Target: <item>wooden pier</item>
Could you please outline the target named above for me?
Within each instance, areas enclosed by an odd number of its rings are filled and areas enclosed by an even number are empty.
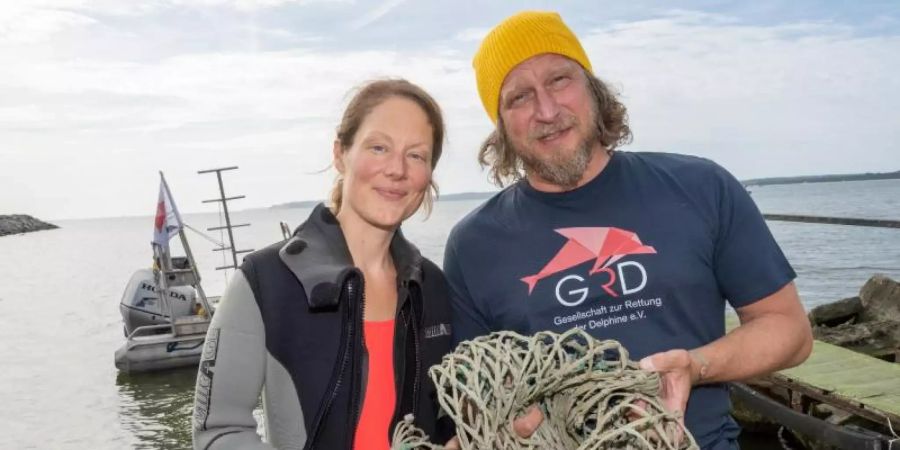
[[[756,413],[817,440],[837,448],[874,450],[900,448],[900,356],[900,349],[893,349],[887,353],[872,356],[816,340],[809,358],[801,365],[751,380],[745,384],[733,384],[732,394]],[[900,221],[892,220],[777,214],[763,214],[766,220],[804,223],[900,229]],[[835,421],[822,419],[817,405],[827,405],[831,408],[869,421],[882,432],[861,428],[843,426]],[[737,316],[726,317],[726,326],[729,331],[738,325]]]
[[[815,405],[824,404],[867,420],[882,427],[889,432],[900,433],[900,364],[880,359],[824,342],[816,340],[809,358],[799,366],[777,372],[751,380],[732,389],[732,394],[740,396],[742,402],[759,414],[792,429],[805,432],[839,448],[858,450],[871,450],[890,449],[891,440],[896,438],[895,447],[900,449],[900,436],[862,432],[858,430],[848,429],[815,417]],[[725,321],[729,331],[738,325],[738,317],[731,315]],[[782,412],[778,408],[789,408],[794,414]]]
[[[772,382],[791,391],[791,402],[794,409],[803,410],[813,401],[827,403],[875,422],[887,426],[889,420],[893,429],[900,432],[900,364],[889,362],[820,341],[815,341],[813,351],[808,360],[799,366],[772,374],[769,378]]]

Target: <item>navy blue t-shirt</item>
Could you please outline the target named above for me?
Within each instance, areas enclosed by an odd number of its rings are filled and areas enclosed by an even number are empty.
[[[454,333],[457,342],[499,330],[511,330],[528,335],[544,330],[563,332],[577,325],[599,339],[617,339],[628,349],[632,360],[670,349],[692,349],[718,339],[725,334],[724,314],[726,301],[737,309],[769,296],[787,284],[796,276],[745,188],[727,171],[707,159],[675,154],[615,152],[605,169],[586,185],[565,193],[547,193],[534,190],[524,179],[500,192],[460,221],[449,235],[443,267],[453,291]],[[686,424],[703,448],[735,438],[738,430],[731,418],[727,388],[722,383],[697,386],[692,392],[686,412]]]

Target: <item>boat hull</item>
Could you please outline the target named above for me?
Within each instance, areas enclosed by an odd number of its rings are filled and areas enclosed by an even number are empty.
[[[115,364],[118,370],[127,373],[133,373],[157,371],[198,365],[203,349],[206,333],[199,333],[176,336],[171,333],[133,337],[127,340],[115,353]]]

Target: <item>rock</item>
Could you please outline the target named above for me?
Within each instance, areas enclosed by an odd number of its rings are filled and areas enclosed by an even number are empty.
[[[818,326],[813,328],[813,334],[815,339],[863,353],[874,355],[889,353],[900,346],[900,324],[892,320],[880,320],[853,324],[847,323],[833,327]]]
[[[863,310],[859,315],[859,321],[864,322],[871,321],[890,320],[900,323],[900,284],[893,280],[883,275],[873,275],[860,290],[860,298]]]
[[[822,325],[830,327],[844,323],[856,317],[858,313],[862,310],[862,303],[860,297],[853,297],[818,306],[812,309],[808,315],[810,321],[814,326],[818,325]]]
[[[817,339],[855,351],[882,358],[895,354],[900,345],[900,284],[889,278],[882,275],[873,275],[861,289],[859,296],[820,306],[810,311],[808,316],[813,326],[813,335]]]
[[[27,215],[0,215],[0,236],[19,234],[36,231],[59,228],[58,226],[44,222]]]

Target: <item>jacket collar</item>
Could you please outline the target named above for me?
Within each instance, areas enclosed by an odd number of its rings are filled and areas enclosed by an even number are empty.
[[[291,238],[279,249],[279,257],[299,281],[304,290],[311,309],[332,308],[338,305],[341,289],[350,276],[362,276],[361,271],[353,265],[352,259],[339,223],[329,209],[321,203],[315,207],[307,221],[298,227]],[[417,248],[407,241],[399,229],[395,233],[390,245],[390,251],[397,269],[399,280],[404,283],[411,281],[421,283],[422,275],[422,257]]]

